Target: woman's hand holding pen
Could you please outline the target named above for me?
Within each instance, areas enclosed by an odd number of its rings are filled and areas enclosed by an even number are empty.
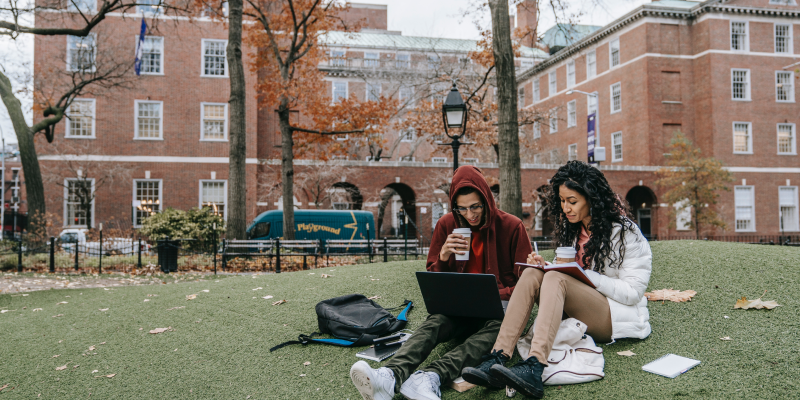
[[[534,251],[528,255],[527,262],[527,264],[540,266],[542,265],[546,265],[546,263],[543,257],[536,252]]]

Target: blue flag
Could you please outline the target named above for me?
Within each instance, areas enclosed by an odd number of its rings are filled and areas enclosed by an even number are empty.
[[[140,75],[141,66],[143,50],[144,43],[146,30],[147,30],[147,27],[144,16],[143,14],[142,20],[140,34],[136,49],[135,62],[134,66],[136,75]]]

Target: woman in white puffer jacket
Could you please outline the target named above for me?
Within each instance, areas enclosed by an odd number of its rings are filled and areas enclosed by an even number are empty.
[[[586,333],[599,342],[609,342],[622,337],[643,339],[650,334],[649,314],[644,293],[649,282],[652,265],[652,256],[649,245],[637,226],[627,216],[619,196],[614,193],[601,171],[581,161],[570,161],[559,169],[551,179],[547,202],[554,225],[555,242],[559,246],[572,246],[577,250],[576,262],[583,267],[596,289],[568,275],[555,271],[545,272],[535,268],[525,269],[513,291],[501,328],[492,351],[479,366],[462,370],[462,376],[469,382],[484,386],[500,388],[507,385],[527,396],[538,398],[543,397],[542,373],[544,369],[563,315],[578,319],[586,325]],[[509,369],[504,365],[513,353],[514,346],[528,322],[534,302],[539,306],[528,358]],[[540,255],[533,253],[528,258],[528,264],[540,265],[545,263]]]

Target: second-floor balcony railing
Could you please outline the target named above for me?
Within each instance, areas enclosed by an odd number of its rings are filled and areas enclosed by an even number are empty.
[[[415,71],[438,70],[444,67],[448,68],[452,68],[453,64],[460,63],[460,69],[476,70],[476,65],[471,63],[461,62],[456,62],[449,65],[444,65],[446,62],[429,60],[408,60],[361,58],[332,58],[320,62],[319,67],[324,68],[337,68],[367,70],[371,69],[378,70]]]

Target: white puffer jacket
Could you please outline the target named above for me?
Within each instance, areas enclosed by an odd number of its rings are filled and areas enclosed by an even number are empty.
[[[604,273],[594,274],[598,291],[608,298],[612,322],[612,340],[619,338],[646,338],[651,332],[647,302],[644,294],[649,282],[652,266],[652,255],[649,244],[636,225],[628,220],[628,228],[625,233],[624,247],[625,251],[622,263],[617,268],[606,266]],[[613,251],[618,257],[622,244],[620,238],[621,224],[615,223],[612,229],[611,242]]]

